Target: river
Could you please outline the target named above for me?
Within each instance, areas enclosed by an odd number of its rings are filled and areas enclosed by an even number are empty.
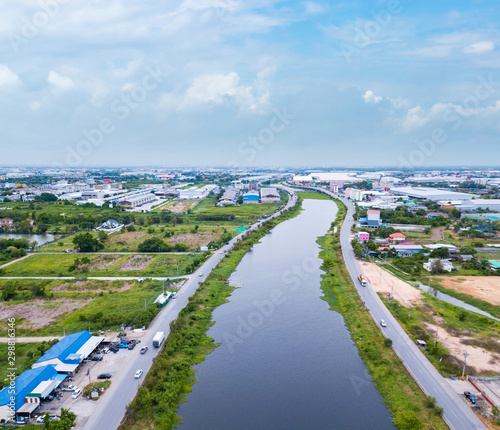
[[[393,429],[391,417],[369,376],[340,314],[330,310],[327,302],[321,299],[319,247],[315,239],[325,234],[336,215],[337,207],[331,200],[304,200],[302,214],[279,225],[245,256],[231,278],[231,284],[237,286],[228,302],[214,311],[215,323],[207,333],[221,344],[196,367],[196,375],[199,381],[188,396],[188,401],[180,406],[178,412],[183,419],[179,429],[185,430],[332,429]]]

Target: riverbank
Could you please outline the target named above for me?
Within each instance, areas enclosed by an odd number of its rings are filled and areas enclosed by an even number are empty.
[[[176,414],[178,406],[185,401],[196,380],[195,372],[191,367],[204,360],[205,356],[218,346],[206,333],[213,323],[212,316],[214,309],[225,303],[234,288],[227,283],[230,276],[249,249],[279,223],[295,216],[300,212],[301,199],[294,207],[275,219],[267,222],[238,243],[215,268],[190,299],[188,305],[180,312],[176,321],[172,323],[170,334],[165,342],[164,348],[155,361],[136,397],[129,407],[124,422],[120,428],[124,430],[137,430],[147,428],[173,429],[182,422],[182,418]]]
[[[365,379],[357,378],[351,382],[359,388],[361,396],[363,388],[371,380],[384,399],[386,405],[393,417],[394,424],[401,429],[419,429],[423,428],[442,429],[448,428],[440,416],[440,410],[435,407],[435,403],[424,394],[410,375],[392,349],[385,344],[385,340],[375,323],[371,318],[352,283],[345,267],[341,252],[340,241],[340,228],[346,213],[346,207],[342,202],[335,200],[340,209],[332,226],[337,226],[337,233],[330,233],[317,240],[322,249],[320,256],[323,260],[322,268],[325,272],[322,282],[322,287],[324,298],[333,309],[341,313],[369,373]]]

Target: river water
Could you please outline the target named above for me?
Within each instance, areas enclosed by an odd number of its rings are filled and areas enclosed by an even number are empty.
[[[251,430],[262,429],[284,430],[301,429],[393,429],[391,417],[368,375],[339,313],[330,310],[327,302],[321,299],[319,247],[316,243],[316,238],[325,234],[336,214],[337,206],[330,200],[305,200],[300,215],[279,225],[246,255],[231,278],[231,284],[238,286],[227,303],[214,310],[214,323],[208,334],[222,344],[196,367],[196,375],[199,380],[178,412],[183,419],[182,430]]]

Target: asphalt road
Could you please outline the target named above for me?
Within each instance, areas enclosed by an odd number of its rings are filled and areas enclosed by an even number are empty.
[[[230,242],[215,253],[196,271],[180,289],[176,298],[170,301],[150,325],[147,333],[139,346],[149,346],[147,354],[141,355],[138,347],[131,351],[126,351],[130,356],[120,374],[113,375],[112,383],[104,395],[99,401],[95,411],[83,426],[77,424],[76,428],[82,428],[86,430],[112,430],[118,428],[125,414],[127,406],[134,398],[141,384],[160,350],[152,346],[152,340],[157,331],[163,331],[168,335],[170,331],[170,323],[176,319],[179,313],[187,304],[190,296],[192,296],[201,283],[225,255],[224,251],[230,250],[241,238],[244,233],[233,238]],[[293,191],[292,196],[284,209],[289,208],[295,204],[297,197]],[[143,370],[145,374],[139,379],[134,379],[134,374],[139,369]],[[260,221],[247,230],[251,230],[261,225]],[[276,213],[267,218],[268,220],[280,215]]]
[[[393,341],[393,349],[400,358],[405,366],[418,384],[426,394],[436,398],[438,405],[444,409],[443,416],[450,428],[459,430],[480,429],[487,429],[484,425],[472,411],[468,404],[453,390],[448,382],[443,378],[418,347],[409,337],[385,306],[377,294],[370,286],[362,287],[358,280],[362,270],[353,252],[351,244],[351,228],[353,224],[354,205],[348,199],[340,198],[347,206],[347,214],[341,229],[340,236],[342,252],[345,263],[352,280],[372,317],[381,329],[382,333]],[[383,328],[379,326],[381,318],[386,321],[387,327]],[[325,190],[320,190],[336,198],[340,196]]]

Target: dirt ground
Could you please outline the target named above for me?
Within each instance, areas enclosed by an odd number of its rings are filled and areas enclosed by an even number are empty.
[[[384,294],[389,294],[392,292],[394,298],[403,306],[408,307],[420,301],[422,297],[421,291],[387,272],[379,267],[374,263],[363,263],[361,266],[363,273],[368,282],[375,291]]]
[[[175,201],[173,202],[168,204],[161,209],[162,212],[179,213],[184,213],[188,210],[194,207],[198,202],[194,201]]]
[[[444,234],[444,227],[439,227],[432,230],[431,229],[431,234],[430,239],[434,241],[439,241],[443,240]]]
[[[458,292],[468,294],[472,296],[495,305],[500,306],[500,277],[493,276],[489,277],[481,276],[463,276],[461,277],[433,277],[433,280],[440,283],[443,287],[452,289]]]
[[[474,338],[462,336],[463,337],[457,337],[453,336],[440,327],[438,331],[438,340],[444,347],[448,349],[451,354],[460,360],[463,360],[463,354],[465,350],[469,354],[467,358],[467,364],[474,368],[478,372],[486,372],[494,374],[497,373],[500,365],[500,356],[481,347],[468,345],[463,343],[462,340],[474,340]],[[434,338],[436,327],[424,322],[425,327],[432,335]]]
[[[127,232],[111,237],[106,240],[106,244],[111,245],[121,245],[123,246],[128,245],[138,239],[147,234],[145,231],[133,231],[131,232]]]
[[[24,318],[19,322],[18,326],[23,328],[34,329],[42,328],[47,326],[62,315],[80,308],[88,304],[92,299],[75,299],[61,298],[63,299],[39,300],[35,300],[21,304],[7,305],[0,303],[0,314],[4,319],[11,318]]]
[[[105,285],[105,288],[99,288],[95,282],[89,281],[78,281],[71,283],[65,282],[51,289],[52,292],[63,292],[67,293],[74,292],[89,292],[96,293],[112,291],[120,291],[118,292],[127,291],[135,285],[132,283],[126,283],[119,289],[114,288],[113,282],[98,285]]]
[[[195,234],[189,233],[185,233],[173,236],[168,240],[168,244],[173,245],[180,243],[184,244],[190,248],[193,249],[199,248],[201,246],[207,246],[211,242],[218,239],[221,235],[221,233],[209,232],[200,232]]]
[[[135,255],[128,259],[123,263],[121,265],[119,269],[120,271],[141,270],[145,269],[153,260],[153,257],[149,256],[141,255]]]
[[[84,267],[88,268],[89,271],[103,270],[112,265],[122,257],[118,255],[101,255],[94,258],[87,264],[83,264],[79,265],[80,270]]]

